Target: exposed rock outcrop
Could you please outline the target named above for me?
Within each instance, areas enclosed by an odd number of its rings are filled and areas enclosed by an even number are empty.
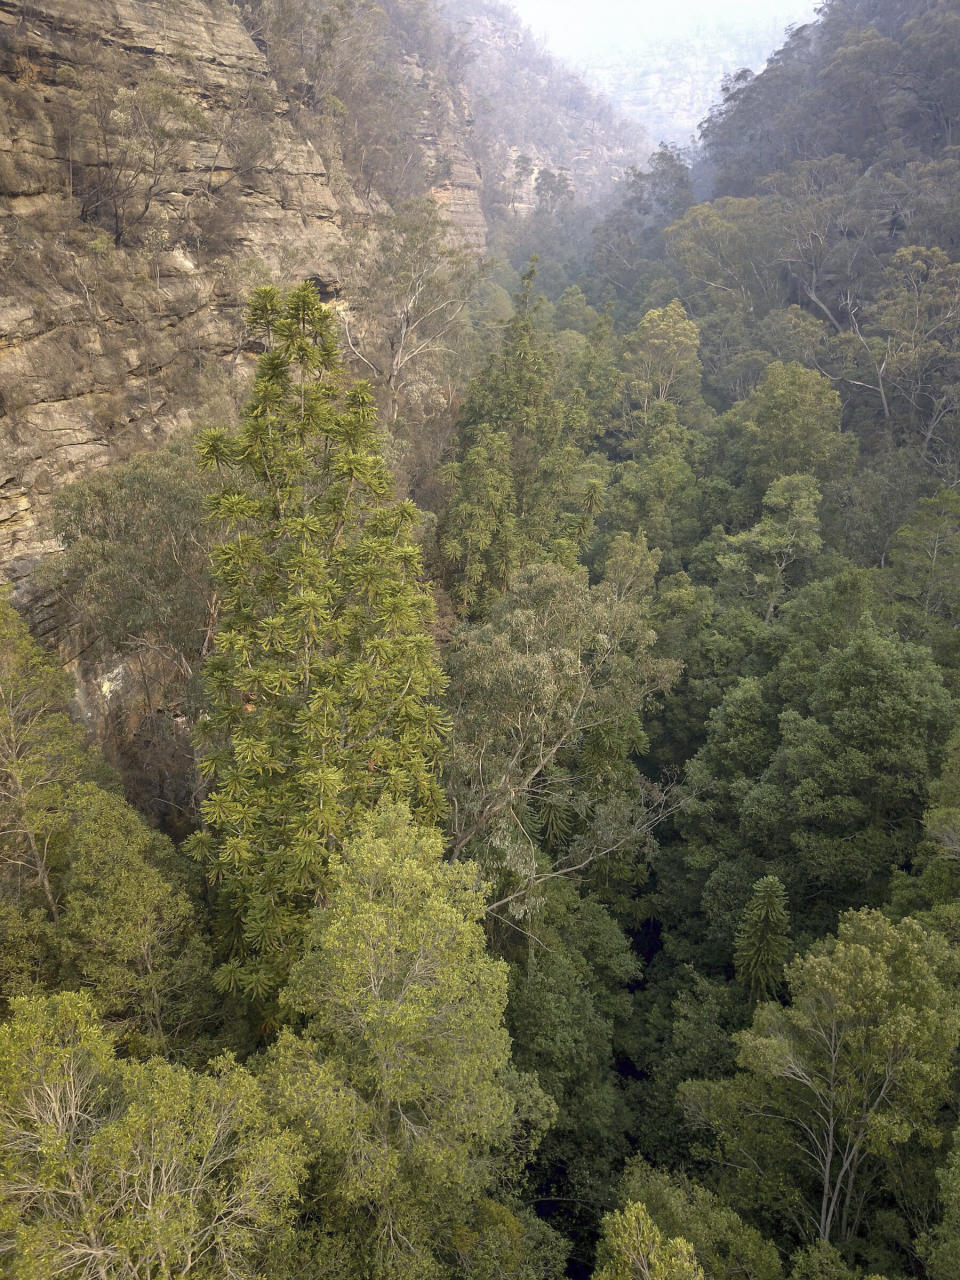
[[[443,172],[431,192],[461,243],[467,248],[482,251],[486,244],[488,229],[482,206],[482,173],[476,160],[468,153],[461,140],[462,134],[458,136],[457,125],[463,123],[451,105],[451,117],[441,139],[441,145],[446,158]]]
[[[233,398],[234,373],[245,368],[240,298],[258,279],[312,276],[333,287],[341,218],[363,212],[334,199],[321,157],[289,124],[264,60],[227,0],[0,0],[0,464],[0,563],[38,549],[37,522],[51,493],[66,480],[160,442]]]
[[[258,282],[310,279],[342,309],[351,301],[337,292],[346,229],[390,211],[385,192],[396,203],[431,192],[464,247],[482,252],[491,216],[513,217],[532,206],[534,178],[544,168],[569,176],[580,193],[602,185],[627,162],[633,142],[581,82],[535,50],[513,49],[510,23],[489,0],[438,0],[412,16],[400,4],[379,9],[380,43],[366,51],[361,29],[346,28],[342,47],[383,72],[365,99],[366,76],[354,75],[349,109],[323,78],[324,59],[336,63],[321,5],[314,14],[312,62],[288,30],[268,31],[256,0],[0,0],[0,573],[16,559],[16,575],[43,547],[42,516],[56,488],[92,469],[110,465],[206,420],[234,416],[251,362],[240,302]]]

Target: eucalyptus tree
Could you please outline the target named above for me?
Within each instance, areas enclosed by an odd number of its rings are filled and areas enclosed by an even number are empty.
[[[727,1196],[735,1206],[771,1215],[790,1226],[801,1242],[849,1243],[863,1231],[869,1206],[907,1141],[935,1147],[941,1140],[937,1111],[951,1097],[953,1057],[960,1031],[960,1013],[955,992],[958,955],[945,939],[909,917],[893,925],[879,912],[867,909],[845,914],[836,935],[824,938],[787,966],[788,1005],[761,1003],[749,1029],[738,1034],[740,1073],[728,1080],[687,1082],[680,1092],[690,1120],[714,1135],[713,1157],[723,1165]]]

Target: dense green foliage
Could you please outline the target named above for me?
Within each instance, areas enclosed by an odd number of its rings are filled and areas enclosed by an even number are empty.
[[[793,1220],[800,1236],[844,1244],[859,1234],[866,1205],[898,1149],[912,1140],[939,1146],[938,1108],[949,1098],[952,1060],[960,1027],[955,998],[957,956],[940,936],[928,934],[909,917],[893,926],[881,914],[866,910],[844,916],[836,936],[817,943],[786,970],[790,1004],[766,1003],[756,1010],[751,1028],[738,1035],[740,1075],[721,1081],[691,1082],[682,1089],[683,1107],[717,1136],[716,1153],[734,1203],[774,1220],[779,1214]]]
[[[436,819],[444,807],[435,774],[443,718],[433,700],[444,684],[425,628],[432,602],[418,582],[419,554],[409,534],[417,517],[411,502],[392,502],[369,393],[361,383],[341,395],[331,318],[308,284],[283,299],[270,288],[256,293],[250,322],[267,346],[239,434],[211,429],[198,442],[199,464],[224,472],[225,484],[211,499],[210,510],[229,535],[213,551],[214,579],[221,602],[215,651],[206,667],[207,710],[200,722],[203,773],[213,782],[203,806],[204,828],[192,845],[216,889],[229,946],[217,985],[268,1007],[300,949],[310,909],[324,897],[328,858],[355,829],[359,816],[382,796],[407,800],[424,821]]]
[[[118,1059],[88,1000],[79,994],[18,999],[0,1045],[0,1141],[2,1145],[3,1216],[0,1220],[0,1253],[6,1273],[17,1280],[37,1280],[57,1274],[135,1276],[257,1277],[280,1254],[288,1232],[303,1158],[300,1140],[271,1116],[262,1091],[250,1074],[226,1057],[205,1075],[157,1058],[139,1062]]]
[[[0,613],[0,1276],[156,1280],[177,1275],[456,1280],[705,1280],[953,1280],[960,1232],[956,1051],[960,1037],[960,646],[960,439],[956,118],[957,4],[943,0],[827,0],[819,23],[796,33],[762,76],[732,81],[695,157],[664,149],[601,210],[572,212],[562,180],[542,178],[537,212],[500,211],[508,260],[479,283],[426,203],[381,215],[379,257],[353,269],[357,306],[342,322],[348,350],[378,386],[352,382],[340,359],[336,318],[311,286],[255,292],[248,328],[261,353],[246,413],[200,435],[196,456],[167,452],[74,486],[56,505],[63,571],[51,576],[97,653],[139,664],[157,714],[189,718],[204,782],[181,851],[128,805],[68,709],[69,683],[5,603]],[[344,36],[360,20],[426,37],[431,5],[328,6],[325,44],[296,4],[245,4],[297,94],[296,34],[314,83],[355,84]],[[434,432],[404,464],[403,413],[456,367],[438,348],[453,331],[479,370],[413,420]],[[405,363],[380,306],[425,336],[422,362]],[[386,458],[399,459],[430,510],[396,497]],[[377,430],[373,396],[388,406],[392,437]]]
[[[192,1055],[210,1050],[207,1034],[213,1011],[207,942],[198,930],[199,905],[190,896],[191,881],[167,837],[151,829],[111,787],[111,776],[69,716],[68,683],[57,665],[31,642],[25,627],[6,601],[0,599],[0,793],[3,799],[3,827],[0,831],[0,997],[3,1001],[38,990],[82,990],[128,1049]]]
[[[481,923],[483,904],[473,868],[443,862],[441,833],[418,830],[406,810],[382,805],[334,864],[330,908],[314,918],[314,935],[284,994],[285,1005],[302,1020],[302,1032],[284,1031],[266,1059],[265,1078],[282,1116],[310,1141],[309,1201],[319,1237],[316,1275],[440,1277],[463,1265],[468,1274],[500,1236],[523,1228],[505,1204],[485,1222],[500,1169],[505,1174],[509,1143],[519,1122],[509,1076],[509,1041],[501,1020],[506,1000],[506,966],[486,954]],[[459,1239],[466,1226],[479,1237],[469,1245]]]

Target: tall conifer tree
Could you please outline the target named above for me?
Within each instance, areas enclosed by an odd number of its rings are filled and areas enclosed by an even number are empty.
[[[786,890],[776,875],[767,875],[758,880],[754,886],[752,896],[745,909],[735,937],[735,961],[738,975],[748,988],[752,999],[761,1000],[772,998],[783,981],[783,970],[790,951],[789,924]]]
[[[331,315],[308,284],[283,296],[269,287],[254,293],[250,323],[265,345],[250,402],[236,436],[218,428],[204,433],[199,446],[201,463],[224,473],[224,487],[211,498],[211,514],[222,522],[227,536],[214,552],[214,575],[221,601],[221,624],[206,676],[207,710],[200,727],[203,770],[212,783],[195,849],[217,890],[225,962],[217,973],[221,989],[237,991],[266,1013],[301,949],[309,911],[324,899],[328,856],[355,829],[358,817],[384,795],[408,803],[415,817],[432,823],[443,807],[436,771],[444,727],[435,700],[444,683],[427,628],[433,602],[420,583],[420,555],[411,535],[418,514],[412,503],[393,501],[367,384],[344,385]]]

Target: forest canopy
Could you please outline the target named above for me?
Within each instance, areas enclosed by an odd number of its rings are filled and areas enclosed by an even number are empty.
[[[37,581],[83,646],[72,669],[83,680],[126,680],[130,720],[87,734],[56,648],[38,643],[6,595],[0,604],[0,1278],[421,1280],[954,1280],[960,1247],[960,913],[960,394],[960,226],[957,222],[960,14],[955,0],[828,0],[756,76],[733,79],[690,153],[665,147],[591,204],[563,184],[522,166],[490,202],[493,256],[483,269],[451,235],[420,161],[395,169],[390,130],[409,127],[407,98],[392,121],[362,114],[368,41],[460,57],[434,5],[248,2],[239,7],[299,110],[319,111],[350,165],[369,125],[384,148],[365,178],[383,206],[344,250],[344,294],[332,307],[315,280],[252,290],[243,327],[255,365],[244,410],[60,491],[49,527],[60,548]]]

